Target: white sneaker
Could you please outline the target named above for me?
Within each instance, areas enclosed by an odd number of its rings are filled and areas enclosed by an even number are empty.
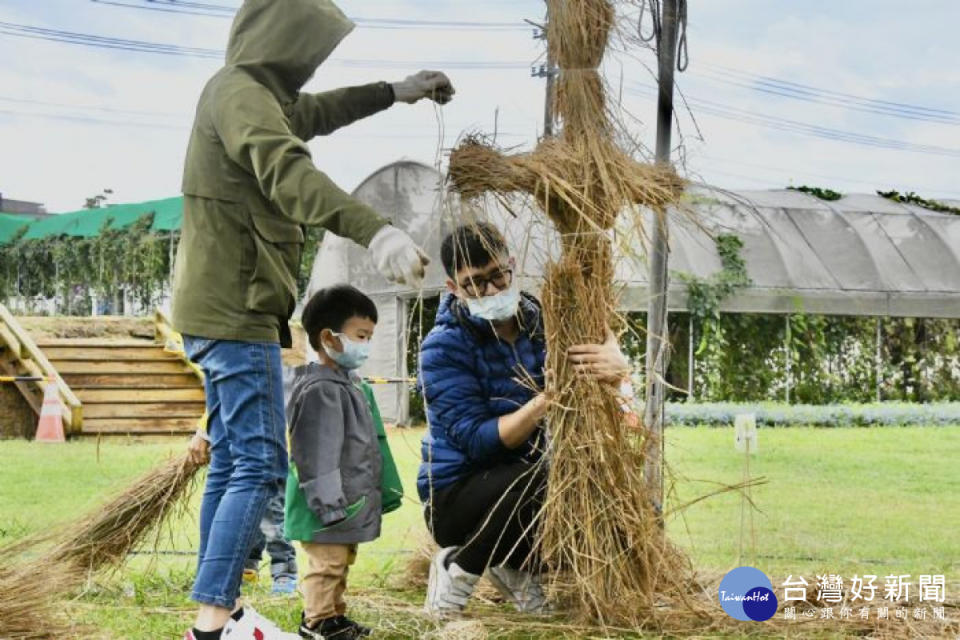
[[[531,572],[519,571],[506,566],[490,567],[487,574],[489,579],[505,599],[513,604],[519,612],[532,614],[547,615],[553,613],[553,608],[548,601],[539,581]]]
[[[294,633],[288,633],[281,631],[277,625],[260,614],[250,606],[244,606],[242,616],[239,621],[230,619],[223,629],[222,636],[224,640],[301,640],[299,635]]]
[[[430,565],[429,576],[425,605],[425,609],[429,614],[441,616],[461,613],[481,576],[469,573],[455,563],[450,563],[449,567],[444,566],[449,555],[456,551],[458,547],[447,547],[438,552],[434,557]]]

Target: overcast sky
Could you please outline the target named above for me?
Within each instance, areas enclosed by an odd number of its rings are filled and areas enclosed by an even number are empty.
[[[772,188],[809,183],[851,193],[893,188],[939,198],[960,198],[960,37],[960,4],[955,0],[807,0],[689,0],[689,70],[677,78],[698,126],[682,108],[679,117],[687,169],[699,179],[728,188]],[[230,19],[117,7],[87,0],[0,0],[0,191],[5,197],[44,202],[51,211],[73,210],[104,188],[114,189],[114,203],[177,196],[192,113],[204,82],[221,64],[217,59],[122,51],[20,37],[26,27],[214,50],[225,48]],[[306,89],[317,90],[383,79],[396,80],[424,66],[447,69],[458,90],[456,101],[439,111],[428,104],[402,105],[310,144],[317,164],[348,191],[380,166],[403,157],[434,164],[465,130],[492,131],[496,113],[501,144],[531,147],[543,125],[543,82],[529,73],[543,52],[529,29],[374,28],[363,20]],[[541,0],[340,0],[344,12],[356,18],[523,24],[524,18],[542,19]],[[609,81],[617,89],[636,135],[651,147],[655,136],[653,78],[643,65],[655,66],[651,52],[636,50],[630,55],[609,58],[604,66]],[[239,0],[203,0],[224,5],[239,5]],[[113,0],[143,6],[145,0]]]

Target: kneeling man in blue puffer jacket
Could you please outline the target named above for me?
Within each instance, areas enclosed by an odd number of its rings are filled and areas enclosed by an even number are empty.
[[[539,463],[544,449],[543,419],[548,405],[543,390],[546,349],[540,303],[531,295],[519,290],[515,276],[516,265],[500,232],[489,223],[462,226],[445,238],[440,251],[449,290],[440,303],[435,325],[421,345],[420,382],[430,428],[422,443],[422,459],[417,482],[428,528],[441,549],[432,560],[425,609],[440,616],[461,612],[484,570],[501,594],[521,612],[544,613],[550,610],[537,576],[536,551],[532,545],[533,522],[541,506],[546,488],[547,468]],[[612,334],[605,344],[571,347],[569,356],[580,373],[617,383],[629,370]]]

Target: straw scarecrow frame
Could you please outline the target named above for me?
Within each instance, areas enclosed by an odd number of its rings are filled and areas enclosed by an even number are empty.
[[[546,0],[550,17],[547,32],[549,56],[560,68],[552,107],[563,125],[559,137],[543,139],[532,153],[506,155],[477,136],[468,137],[451,153],[449,171],[450,187],[466,202],[490,194],[509,209],[516,194],[527,197],[553,224],[560,237],[561,256],[547,266],[542,296],[548,353],[547,367],[553,376],[546,462],[550,466],[547,495],[535,525],[539,560],[549,571],[549,589],[573,616],[572,624],[598,625],[610,631],[629,629],[684,634],[718,631],[768,634],[784,625],[775,618],[761,625],[741,623],[723,614],[717,602],[714,581],[701,579],[684,553],[667,541],[658,509],[660,486],[652,487],[643,473],[648,459],[657,454],[661,443],[646,430],[631,428],[624,415],[616,388],[576,375],[566,357],[569,346],[588,342],[601,343],[618,323],[612,244],[613,229],[622,211],[631,219],[624,221],[644,238],[642,208],[664,217],[667,206],[678,204],[684,184],[671,168],[637,162],[617,146],[613,137],[620,128],[608,105],[606,89],[599,68],[617,23],[615,0]],[[823,622],[816,616],[802,625],[805,633],[836,632],[883,637],[889,632],[875,621]],[[959,628],[955,620],[922,626],[942,632]],[[740,491],[764,479],[748,480],[724,490]],[[797,609],[817,610],[817,604],[810,601]]]
[[[603,624],[641,626],[658,619],[663,604],[675,598],[686,600],[693,583],[690,563],[665,539],[644,475],[646,456],[659,448],[658,442],[628,426],[615,388],[576,376],[564,355],[573,344],[604,342],[617,321],[612,234],[619,212],[645,206],[659,212],[680,198],[682,182],[672,170],[636,162],[615,144],[604,85],[599,71],[616,19],[614,3],[605,0],[549,1],[548,47],[560,70],[554,107],[564,126],[559,137],[544,140],[532,154],[507,156],[471,137],[451,153],[449,176],[454,190],[467,200],[489,193],[504,199],[518,192],[529,195],[560,234],[561,256],[548,266],[542,296],[548,347],[548,366],[557,381],[549,413],[549,485],[537,532],[542,563],[552,569],[553,591],[583,618]]]

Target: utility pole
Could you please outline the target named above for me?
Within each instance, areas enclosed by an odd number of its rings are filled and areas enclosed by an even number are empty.
[[[552,137],[554,134],[555,123],[554,102],[556,75],[557,73],[552,55],[548,54],[548,61],[546,71],[546,90],[545,105],[544,128],[544,137]]]
[[[555,87],[557,72],[556,63],[552,54],[547,37],[547,26],[549,22],[549,4],[547,10],[546,21],[542,28],[538,27],[534,32],[534,39],[542,40],[546,43],[547,51],[547,61],[545,65],[534,67],[531,71],[532,77],[540,77],[546,79],[544,118],[544,137],[552,137],[555,132]]]
[[[648,431],[651,444],[647,451],[646,480],[658,512],[662,514],[663,496],[663,416],[668,349],[667,316],[669,233],[666,210],[655,211],[649,256],[649,297],[647,323],[647,347],[645,373],[646,400],[644,422]],[[679,19],[678,0],[661,0],[663,8],[657,40],[659,71],[659,87],[656,154],[656,163],[663,165],[670,165],[672,124],[673,120],[674,72],[676,65]]]

